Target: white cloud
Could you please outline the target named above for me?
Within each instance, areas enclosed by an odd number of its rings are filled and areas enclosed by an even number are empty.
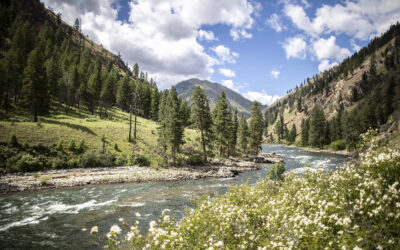
[[[353,50],[354,52],[358,52],[362,47],[357,44],[356,43],[353,38],[350,42]]]
[[[339,61],[340,61],[352,54],[351,53],[347,48],[343,48],[339,47],[336,43],[336,37],[331,35],[328,39],[320,38],[313,42],[313,46],[312,44],[314,54],[315,54],[318,59],[318,60],[327,59],[331,59],[333,58]]]
[[[301,59],[305,59],[306,57],[306,43],[303,37],[301,36],[295,36],[297,37],[293,37],[286,39],[282,46],[284,49],[286,53],[286,58],[288,59],[292,57],[295,58]]]
[[[219,73],[225,76],[225,77],[229,77],[231,78],[236,76],[235,71],[234,71],[230,69],[224,68],[220,68],[219,71]]]
[[[230,31],[230,35],[234,38],[232,39],[236,41],[242,38],[244,38],[248,39],[252,38],[252,34],[250,33],[245,29],[231,29]]]
[[[201,35],[204,39],[211,38],[210,33],[206,34],[200,31],[202,26],[207,25],[221,24],[226,25],[231,29],[233,38],[251,37],[249,31],[254,24],[253,16],[256,10],[250,0],[208,0],[198,1],[176,0],[137,0],[129,2],[129,20],[122,21],[118,20],[117,0],[106,0],[102,1],[90,0],[41,0],[56,12],[61,12],[63,20],[72,25],[76,17],[81,18],[83,33],[88,35],[92,39],[114,53],[120,52],[124,61],[132,65],[137,61],[141,70],[149,72],[150,77],[155,77],[161,87],[167,87],[179,81],[193,77],[209,79],[213,71],[213,66],[219,62],[209,54],[197,40]],[[238,54],[231,53],[231,61],[235,59]]]
[[[315,17],[311,20],[307,15],[301,6],[290,3],[285,3],[284,12],[298,28],[306,32],[307,34],[315,37],[324,34],[336,33],[337,34],[343,33],[356,38],[365,40],[377,35],[387,30],[391,24],[396,23],[400,18],[400,1],[396,0],[358,0],[352,1],[348,0],[334,5],[324,5],[316,10]]]
[[[280,75],[280,71],[276,70],[271,70],[270,72],[270,76],[276,79],[278,79],[279,75]]]
[[[198,32],[198,36],[200,40],[204,40],[211,41],[218,40],[218,37],[217,39],[212,31],[199,30]]]
[[[270,18],[266,20],[266,24],[268,25],[277,32],[280,32],[286,29],[286,26],[284,26],[279,15],[275,13],[273,13],[270,17]]]
[[[239,89],[242,87],[236,84],[231,80],[222,80],[222,85],[234,91],[239,92]]]
[[[280,98],[278,95],[273,95],[275,96],[270,95],[264,90],[260,91],[262,92],[249,91],[243,94],[243,96],[252,101],[257,101],[264,105],[269,105],[271,104]]]
[[[301,0],[302,4],[306,7],[304,8],[310,8],[311,6],[308,2],[307,0]]]
[[[318,67],[319,72],[322,72],[331,68],[339,64],[336,62],[334,62],[330,63],[329,60],[325,59],[321,61]]]
[[[236,52],[231,51],[230,48],[226,47],[222,45],[219,45],[213,48],[212,49],[218,57],[221,64],[226,63],[236,63],[236,58],[240,57],[238,56],[240,55]]]
[[[303,30],[310,35],[316,35],[317,32],[315,30],[310,19],[307,15],[303,8],[303,7],[296,5],[290,4],[286,4],[283,11],[299,29]]]

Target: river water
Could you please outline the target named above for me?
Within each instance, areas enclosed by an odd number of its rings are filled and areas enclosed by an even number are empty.
[[[139,183],[129,183],[109,185],[100,185],[72,188],[17,193],[0,196],[0,249],[56,249],[96,249],[101,248],[104,243],[105,235],[113,224],[119,224],[118,219],[123,217],[126,221],[139,219],[142,232],[146,232],[150,221],[158,219],[164,209],[169,209],[172,217],[179,219],[184,215],[185,207],[192,206],[190,200],[206,194],[226,193],[230,185],[239,185],[247,182],[252,184],[265,177],[266,173],[272,165],[263,165],[261,170],[246,172],[234,178],[208,179],[188,181]],[[287,171],[292,171],[299,174],[305,170],[320,167],[327,169],[334,169],[338,166],[344,164],[349,158],[344,156],[329,154],[307,152],[278,145],[264,145],[262,151],[269,153],[274,152],[285,157],[285,167]],[[99,226],[99,233],[94,237],[89,237],[88,232],[93,225]],[[136,218],[135,213],[140,213],[142,217]],[[82,228],[87,228],[87,232],[82,232]]]

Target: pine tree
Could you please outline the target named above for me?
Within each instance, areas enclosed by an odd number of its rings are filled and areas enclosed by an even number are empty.
[[[262,114],[259,108],[261,104],[256,101],[254,101],[252,106],[251,109],[251,115],[249,125],[249,135],[250,133],[249,139],[251,150],[253,155],[259,154],[258,153],[261,147],[262,142],[263,128],[263,119]]]
[[[157,87],[153,87],[151,93],[151,105],[150,114],[150,118],[155,121],[158,121],[158,114],[160,98],[160,95],[158,91]]]
[[[57,98],[59,93],[59,82],[61,74],[60,68],[57,60],[53,57],[52,57],[45,63],[46,67],[47,78],[50,89],[50,93],[52,94],[54,98]]]
[[[309,144],[312,146],[316,147],[323,148],[325,141],[325,132],[326,122],[324,112],[317,104],[313,109],[311,115],[310,121],[309,138]]]
[[[302,119],[301,128],[301,145],[304,146],[308,146],[309,136],[309,123],[310,125],[309,119],[303,120],[305,119]]]
[[[201,139],[203,151],[203,161],[207,163],[207,153],[206,149],[208,142],[207,137],[208,139],[211,132],[211,127],[212,123],[209,105],[208,100],[202,89],[197,85],[194,90],[191,99],[192,104],[193,102],[192,110],[191,115],[192,113],[192,120],[196,128],[200,130]]]
[[[190,108],[186,102],[184,102],[180,99],[179,98],[180,108],[180,117],[183,126],[188,126],[190,123],[190,117],[191,115],[190,110],[191,112]]]
[[[166,103],[166,134],[167,143],[171,146],[171,150],[173,162],[173,166],[176,167],[176,154],[178,150],[180,145],[184,143],[183,136],[184,138],[184,128],[182,122],[180,118],[180,111],[179,102],[177,94],[176,89],[172,86],[167,98]]]
[[[230,124],[229,133],[228,152],[228,157],[233,154],[235,153],[237,141],[238,122],[238,112],[236,107],[234,111],[232,114],[232,116]]]
[[[134,74],[135,79],[138,79],[139,73],[139,67],[137,63],[135,63],[133,68]]]
[[[292,144],[295,142],[297,134],[297,132],[295,124],[294,125],[293,123],[292,128],[290,131],[288,141],[291,145]]]
[[[248,150],[247,151],[249,133],[248,129],[248,125],[246,120],[243,114],[242,114],[239,122],[238,131],[238,144],[242,152],[242,153],[246,153]]]
[[[118,83],[117,96],[117,102],[121,109],[125,111],[129,111],[129,107],[132,102],[131,103],[132,98],[131,97],[132,87],[130,83],[129,77],[130,76],[126,75],[124,77],[120,79]]]
[[[167,105],[166,103],[169,92],[168,90],[165,90],[161,93],[160,98],[158,113],[159,122],[158,133],[158,138],[157,140],[159,145],[162,147],[164,156],[166,161],[167,161],[167,142],[166,127]]]
[[[105,109],[105,114],[107,118],[108,115],[107,111],[110,107],[111,108],[115,101],[114,91],[115,85],[114,80],[112,74],[108,74],[107,78],[106,79],[103,84],[102,89],[100,96],[100,99]]]
[[[384,122],[386,123],[389,118],[389,116],[393,113],[394,109],[393,104],[394,106],[393,98],[394,100],[395,90],[395,82],[394,77],[392,77],[389,82],[386,92],[386,96],[383,102],[383,108]]]
[[[46,114],[49,110],[50,101],[49,98],[47,82],[46,78],[46,74],[44,66],[43,55],[40,49],[34,49],[28,56],[27,66],[25,68],[23,78],[23,87],[22,91],[24,99],[23,100],[24,104],[29,108],[32,113],[34,117],[35,123],[38,119],[38,115]]]
[[[342,121],[343,127],[343,134],[345,141],[346,139],[347,148],[350,149],[355,149],[357,146],[358,141],[360,140],[360,132],[359,124],[355,115],[350,113],[347,113],[343,115],[343,123]]]
[[[226,97],[225,92],[222,92],[220,98],[217,103],[213,111],[213,116],[214,132],[219,149],[219,153],[220,157],[222,156],[224,151],[226,148],[228,143],[229,133],[229,128],[228,130],[230,120],[229,113],[228,105],[226,101]]]

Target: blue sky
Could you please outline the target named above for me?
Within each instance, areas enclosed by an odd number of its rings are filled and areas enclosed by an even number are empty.
[[[335,65],[367,44],[370,39],[388,29],[390,25],[400,20],[400,1],[392,0],[356,0],[338,1],[285,0],[271,1],[242,0],[104,0],[41,0],[50,8],[62,14],[62,18],[71,25],[78,16],[82,20],[82,32],[114,53],[120,52],[123,59],[130,65],[138,62],[141,70],[147,71],[156,81],[160,88],[167,88],[183,80],[194,77],[220,83],[242,94],[247,98],[269,104],[306,79]]]

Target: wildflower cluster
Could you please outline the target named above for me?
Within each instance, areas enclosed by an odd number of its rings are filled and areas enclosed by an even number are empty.
[[[287,175],[284,181],[264,180],[254,186],[244,185],[237,187],[231,187],[228,193],[222,196],[198,200],[196,209],[187,209],[185,218],[175,223],[166,210],[158,222],[152,222],[147,236],[140,235],[136,226],[124,236],[114,233],[115,241],[109,248],[179,249],[257,249],[275,249],[279,248],[296,249],[319,249],[323,248],[344,249],[392,249],[400,246],[400,183],[400,150],[386,149],[378,150],[374,148],[361,156],[365,163],[358,165],[349,164],[333,172],[328,173],[321,171],[308,172],[300,177],[294,174]],[[126,239],[121,243],[115,244],[119,238]]]

